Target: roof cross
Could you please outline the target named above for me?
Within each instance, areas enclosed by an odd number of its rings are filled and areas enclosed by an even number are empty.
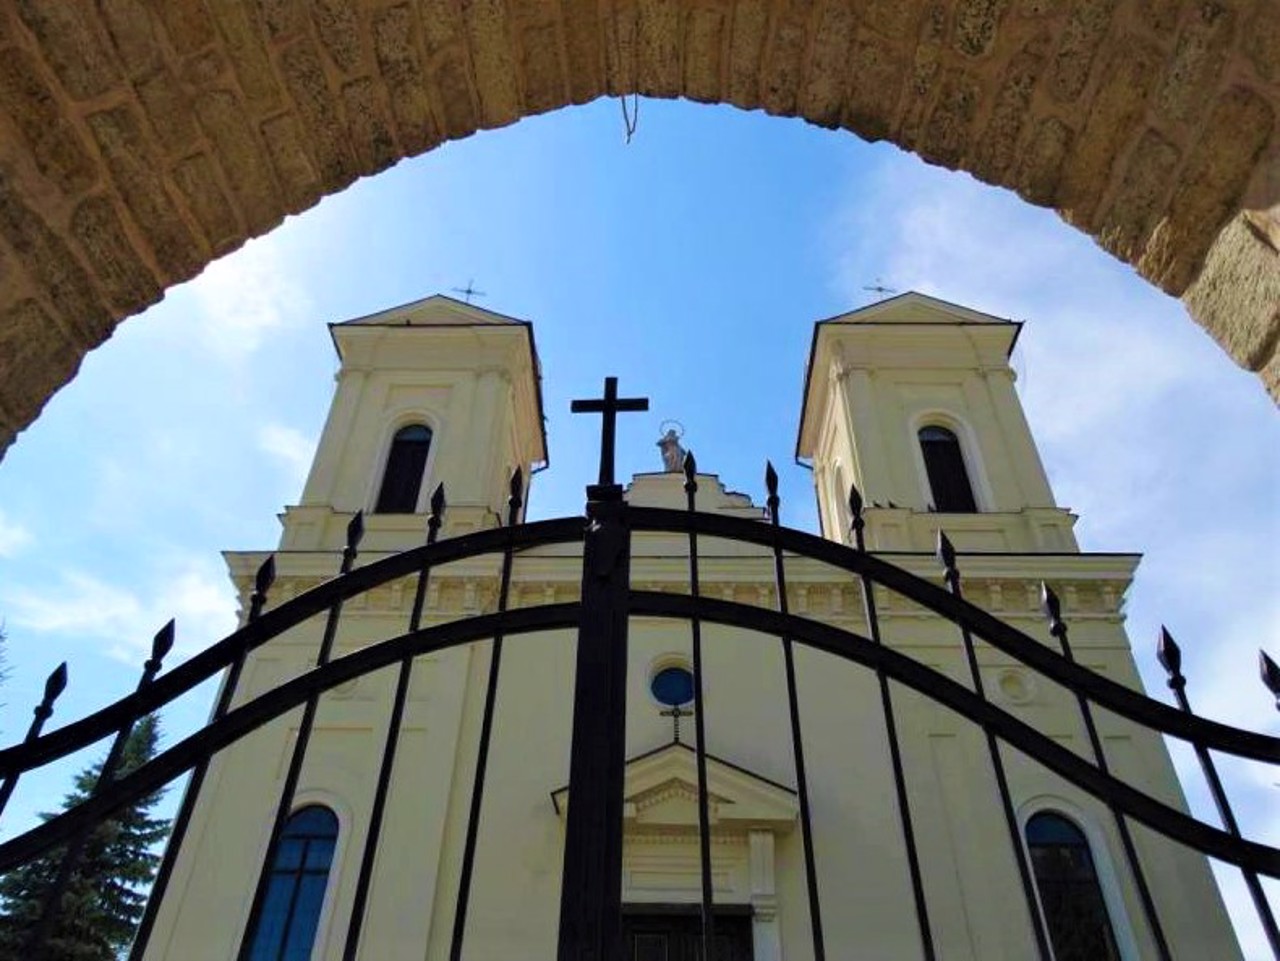
[[[649,407],[649,398],[618,398],[617,393],[617,377],[605,377],[604,398],[575,400],[571,401],[571,413],[599,413],[603,415],[599,476],[599,487],[615,486],[614,471],[616,436],[616,416],[618,412],[648,411]]]
[[[696,713],[692,710],[685,710],[680,704],[667,709],[659,712],[660,716],[667,717],[671,717],[673,721],[673,733],[674,743],[681,744],[680,719],[683,717],[691,717]]]
[[[465,304],[471,305],[472,296],[482,297],[486,296],[485,292],[474,288],[474,280],[469,280],[466,288],[452,288],[453,291],[463,295]]]

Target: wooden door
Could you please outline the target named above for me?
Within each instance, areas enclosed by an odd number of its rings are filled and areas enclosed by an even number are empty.
[[[627,961],[702,961],[701,920],[697,913],[681,912],[623,913],[623,930]],[[744,914],[716,915],[714,961],[752,961],[751,918]]]

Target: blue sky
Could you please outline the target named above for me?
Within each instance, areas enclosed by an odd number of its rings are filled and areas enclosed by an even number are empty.
[[[678,418],[702,468],[759,498],[765,458],[780,468],[786,522],[816,529],[810,474],[790,464],[812,322],[874,300],[867,284],[917,290],[1027,323],[1015,359],[1021,395],[1060,503],[1077,512],[1083,549],[1146,554],[1127,608],[1139,666],[1156,697],[1167,693],[1151,650],[1161,622],[1183,643],[1193,703],[1215,718],[1280,733],[1255,669],[1259,645],[1280,654],[1280,421],[1255,376],[1236,368],[1175,301],[1159,293],[1050,213],[884,145],[732,108],[642,101],[637,135],[626,145],[618,102],[600,101],[448,145],[359,184],[237,251],[120,328],[0,462],[0,616],[6,625],[11,676],[0,690],[0,737],[19,738],[46,673],[64,657],[72,679],[58,716],[76,717],[130,690],[152,633],[176,614],[181,657],[234,627],[234,600],[218,551],[273,547],[279,535],[276,512],[296,498],[329,402],[336,363],[325,324],[476,282],[482,306],[534,321],[542,363],[552,469],[539,476],[530,501],[532,517],[577,512],[596,461],[598,418],[570,418],[569,398],[595,395],[605,374],[651,399],[651,413],[622,418],[619,473],[657,469],[658,423]],[[1227,771],[1247,831],[1280,844],[1277,773],[1236,766]],[[56,804],[68,781],[62,776],[30,779],[15,797],[5,833]],[[1219,874],[1250,957],[1265,957],[1238,880]],[[164,718],[171,735],[199,723],[206,705],[192,703]],[[1196,811],[1213,818],[1195,778],[1187,786]],[[1181,771],[1191,772],[1194,758],[1175,753]]]

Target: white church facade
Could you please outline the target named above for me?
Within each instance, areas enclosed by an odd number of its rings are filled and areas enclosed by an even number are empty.
[[[1057,961],[1160,959],[1231,961],[1241,956],[1206,859],[1131,820],[1125,828],[1106,804],[912,687],[804,644],[793,651],[799,718],[790,717],[785,653],[777,637],[709,622],[700,625],[709,861],[718,961],[911,961],[1024,961],[1038,956],[1037,925]],[[465,886],[461,957],[476,961],[556,957],[574,729],[576,631],[560,628],[505,638],[496,674],[492,637],[405,659],[325,690],[305,725],[301,708],[273,720],[215,756],[200,786],[146,950],[146,959],[440,961],[456,956],[459,896]],[[1138,556],[1080,552],[1069,511],[1057,505],[1014,387],[1008,359],[1021,325],[911,293],[816,324],[795,453],[812,463],[824,539],[855,547],[850,488],[861,492],[866,550],[914,576],[942,583],[935,547],[943,529],[960,555],[965,599],[1057,651],[1042,611],[1042,583],[1059,595],[1076,662],[1111,680],[1140,691],[1122,612]],[[547,462],[539,368],[530,324],[439,296],[331,327],[341,364],[335,395],[300,502],[285,509],[279,549],[225,554],[247,617],[259,567],[274,552],[276,606],[334,577],[354,518],[362,517],[358,566],[422,545],[438,486],[447,493],[440,542],[523,519],[509,482]],[[627,627],[620,895],[625,961],[692,961],[698,954],[702,884],[691,630],[686,620],[633,615]],[[254,650],[243,665],[232,705],[245,704],[312,669],[322,648],[332,660],[422,626],[581,599],[582,544],[542,544],[491,556],[463,558],[433,569],[420,600],[409,576],[352,597],[328,638],[325,617],[314,618]],[[975,650],[988,701],[1092,764],[1094,747],[1075,695],[989,644]],[[973,686],[964,641],[953,622],[876,586],[876,640],[962,686]],[[867,634],[869,599],[857,577],[807,556],[787,560],[784,605],[793,616]],[[758,544],[702,537],[697,567],[703,597],[771,609],[779,606],[774,554]],[[1110,773],[1178,811],[1186,805],[1160,736],[1101,709],[1095,719]],[[689,540],[681,533],[638,531],[631,536],[630,583],[654,595],[690,592]],[[697,473],[696,510],[768,526],[769,511],[709,473]],[[684,511],[688,497],[681,471],[638,474],[625,484],[625,505]],[[806,776],[800,785],[792,731],[800,723]],[[397,708],[393,764],[385,764],[390,720]],[[290,793],[277,839],[271,840],[283,789]],[[484,768],[482,801],[473,806],[477,766]],[[816,890],[823,947],[814,948]]]

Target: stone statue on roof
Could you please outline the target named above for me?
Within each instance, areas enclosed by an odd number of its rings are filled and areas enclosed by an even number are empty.
[[[680,445],[680,440],[683,435],[683,427],[676,421],[664,421],[660,428],[665,430],[661,438],[657,441],[657,445],[660,449],[665,472],[672,473],[681,473],[686,450]]]

